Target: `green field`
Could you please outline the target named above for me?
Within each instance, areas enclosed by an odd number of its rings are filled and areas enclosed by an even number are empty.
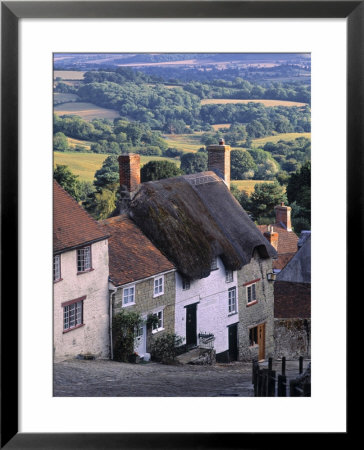
[[[252,142],[254,147],[259,147],[264,146],[267,142],[271,142],[276,143],[280,140],[289,141],[295,140],[297,138],[303,137],[309,139],[311,139],[311,135],[310,131],[305,133],[284,133],[257,139],[253,139]]]
[[[281,100],[259,99],[201,99],[201,105],[212,104],[241,104],[256,103],[260,103],[267,107],[281,106],[290,107],[300,107],[308,105],[305,103],[291,101]]]
[[[76,115],[80,116],[84,120],[90,121],[94,119],[107,119],[112,120],[119,117],[119,113],[113,110],[99,107],[91,103],[81,102],[71,102],[54,106],[54,112],[58,115]]]
[[[187,152],[195,152],[199,150],[203,146],[200,141],[202,133],[200,132],[196,132],[193,134],[182,134],[168,135],[164,136],[165,139],[170,147]]]
[[[54,79],[58,78],[62,78],[62,80],[83,80],[85,72],[83,71],[75,71],[59,70],[55,70],[53,74]]]
[[[87,153],[77,152],[73,153],[69,152],[54,152],[53,155],[54,166],[58,165],[66,165],[74,174],[79,176],[79,181],[93,181],[95,172],[100,169],[104,161],[109,155],[105,154]],[[172,158],[153,156],[141,156],[141,166],[142,166],[152,160],[167,160],[175,163],[179,168],[180,164],[180,161]]]
[[[240,191],[245,191],[249,196],[253,193],[255,185],[257,184],[266,183],[272,183],[275,181],[257,180],[232,180],[230,185],[233,185],[237,187]]]

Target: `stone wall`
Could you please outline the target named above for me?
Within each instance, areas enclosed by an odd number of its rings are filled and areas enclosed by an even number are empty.
[[[294,319],[291,318],[287,319],[274,319],[274,337],[275,345],[274,358],[280,358],[285,357],[288,359],[297,359],[301,356],[306,357],[311,357],[311,319]]]
[[[108,268],[108,246],[107,239],[91,245],[92,259],[92,270],[81,274],[77,274],[77,250],[61,253],[61,281],[54,283],[54,360],[58,361],[72,358],[80,354],[90,353],[99,358],[109,358],[110,351],[109,332],[109,313]],[[64,332],[63,328],[64,312],[63,303],[79,298],[85,296],[83,303],[83,326]]]
[[[272,271],[272,262],[271,258],[265,259],[260,258],[258,252],[255,251],[250,263],[242,268],[238,273],[239,293],[239,321],[238,332],[239,360],[248,361],[258,357],[258,345],[251,346],[249,338],[249,330],[255,326],[265,323],[265,358],[273,356],[274,346],[273,330],[274,326],[273,319],[274,315],[274,301],[273,282],[267,280],[267,273]],[[256,292],[257,302],[248,305],[247,289],[244,285],[254,280],[260,280],[256,282]]]
[[[143,319],[147,319],[148,315],[163,310],[164,325],[164,329],[154,333],[148,332],[147,349],[149,349],[151,341],[154,337],[160,336],[164,332],[173,333],[175,325],[175,273],[172,271],[164,274],[164,294],[154,297],[154,277],[153,277],[118,287],[114,296],[113,307],[113,315],[119,313],[122,309],[127,310],[132,310],[140,313]],[[123,306],[123,289],[131,286],[135,286],[135,304]]]

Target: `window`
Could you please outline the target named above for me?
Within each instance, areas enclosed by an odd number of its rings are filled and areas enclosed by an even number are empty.
[[[81,248],[77,250],[77,271],[80,272],[85,272],[91,270],[92,266],[91,265],[91,246],[86,246],[88,247]]]
[[[164,293],[164,276],[160,276],[162,277],[155,278],[154,281],[154,297],[161,295]]]
[[[53,258],[53,281],[55,282],[61,280],[61,256],[59,255],[55,255]]]
[[[237,312],[236,297],[236,287],[229,289],[228,294],[228,308],[229,314],[232,314]]]
[[[249,330],[249,336],[250,346],[253,346],[258,344],[258,327],[254,327]]]
[[[182,289],[185,290],[189,290],[190,288],[190,280],[186,279],[187,278],[182,278]]]
[[[135,338],[139,339],[143,337],[144,329],[144,324],[142,323],[140,324],[135,329]]]
[[[218,269],[217,264],[217,257],[215,257],[212,259],[211,266],[211,270],[216,270]]]
[[[250,284],[252,285],[247,286],[247,299],[248,304],[257,301],[256,294],[256,283]]]
[[[233,271],[231,270],[226,270],[226,282],[232,282],[233,280]]]
[[[153,324],[153,332],[156,332],[161,330],[164,329],[163,316],[163,310],[156,312],[155,315],[157,316],[158,320],[158,322]]]
[[[83,300],[72,302],[71,303],[64,305],[64,324],[63,328],[65,332],[83,325]]]
[[[135,304],[135,286],[131,286],[127,288],[124,288],[123,291],[123,306],[129,305],[131,304]]]

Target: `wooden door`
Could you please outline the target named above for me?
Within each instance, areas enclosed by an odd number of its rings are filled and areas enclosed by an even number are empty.
[[[265,358],[265,323],[258,325],[258,338],[259,352],[258,359],[260,360],[264,360]]]
[[[188,349],[197,345],[197,318],[196,309],[197,305],[193,304],[186,307],[186,345]]]
[[[237,361],[238,357],[238,341],[237,324],[235,324],[228,327],[228,333],[229,353],[229,361]]]

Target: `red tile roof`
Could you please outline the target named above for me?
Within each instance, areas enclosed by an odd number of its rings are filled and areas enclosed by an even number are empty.
[[[125,215],[122,215],[101,221],[104,231],[110,234],[109,243],[109,265],[110,279],[116,286],[128,283],[149,277],[162,272],[174,269],[174,265],[162,254],[142,232],[132,220]]]
[[[282,281],[274,281],[274,318],[311,318],[311,283],[298,283]]]
[[[288,231],[283,227],[279,224],[273,224],[271,225],[258,225],[257,227],[263,234],[268,231],[268,226],[273,228],[274,232],[278,232],[278,249],[277,247],[278,259],[273,261],[273,268],[282,270],[285,266],[296,253],[298,249],[297,245],[299,238],[293,231]]]
[[[96,221],[78,204],[76,200],[72,197],[54,180],[53,187],[53,251],[56,253],[63,252],[90,243],[105,239],[109,236]]]

